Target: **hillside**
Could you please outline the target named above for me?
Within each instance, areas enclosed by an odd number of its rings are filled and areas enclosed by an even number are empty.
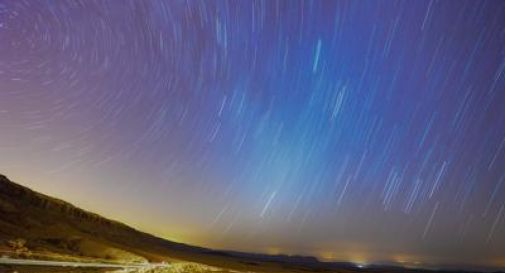
[[[85,258],[136,262],[149,261],[161,261],[167,259],[168,252],[189,251],[203,251],[201,249],[167,241],[133,229],[121,223],[104,218],[98,215],[78,208],[66,202],[38,193],[20,185],[14,183],[4,176],[0,174],[0,250],[12,256],[31,257],[44,256],[48,258],[66,259]],[[176,252],[171,254],[178,256]]]
[[[178,260],[201,263],[213,266],[231,268],[239,270],[250,270],[252,266],[256,271],[275,272],[282,272],[286,269],[322,268],[326,265],[311,257],[286,256],[282,255],[276,256],[212,250],[168,241],[134,229],[122,223],[104,218],[94,213],[80,209],[67,202],[39,193],[11,181],[5,175],[0,175],[0,255],[16,258],[75,261],[101,261],[122,263],[127,262],[170,262]]]
[[[0,256],[12,258],[84,262],[129,263],[165,262],[191,269],[176,272],[335,272],[423,272],[397,267],[370,267],[362,269],[348,263],[323,263],[312,257],[255,254],[230,251],[219,251],[172,242],[154,236],[134,229],[124,224],[78,208],[69,203],[34,191],[11,181],[6,176],[0,175]],[[40,268],[36,270],[27,272],[40,272]],[[215,269],[207,270],[211,265]],[[4,272],[1,265],[0,272]]]

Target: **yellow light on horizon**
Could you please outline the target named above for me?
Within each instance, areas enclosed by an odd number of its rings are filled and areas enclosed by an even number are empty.
[[[266,253],[272,255],[278,255],[282,253],[282,254],[286,254],[287,253],[283,253],[280,248],[276,247],[269,247],[268,249],[267,247]]]
[[[335,254],[332,252],[322,252],[318,255],[317,256],[324,261],[333,261],[335,258]]]

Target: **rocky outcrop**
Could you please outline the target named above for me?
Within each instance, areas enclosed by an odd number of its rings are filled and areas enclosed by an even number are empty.
[[[138,231],[122,223],[102,217],[97,214],[86,211],[66,202],[34,191],[11,181],[5,175],[0,175],[0,247],[12,248],[8,245],[18,238],[23,238],[25,247],[71,255],[78,253],[75,238],[79,238],[78,244],[90,244],[87,242],[100,242],[94,245],[102,245],[117,249],[124,249],[131,253],[147,256],[151,253],[163,253],[171,249],[188,249],[192,251],[192,247],[167,241],[143,232]]]
[[[13,203],[18,203],[21,210],[24,208],[26,209],[35,208],[46,210],[55,213],[60,212],[66,217],[70,217],[109,227],[115,227],[130,230],[134,230],[129,227],[121,223],[107,219],[96,214],[78,208],[67,202],[41,194],[11,181],[5,175],[0,175],[0,198],[4,201],[0,203],[0,211],[9,213],[10,212],[16,212],[16,206],[13,206],[4,200],[9,200]]]

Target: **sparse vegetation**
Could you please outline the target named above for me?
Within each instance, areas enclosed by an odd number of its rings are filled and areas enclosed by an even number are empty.
[[[352,273],[365,271],[348,265],[333,263],[322,263],[312,257],[284,256],[275,256],[210,250],[167,241],[133,229],[123,224],[109,220],[77,208],[65,202],[34,192],[27,188],[17,185],[0,175],[0,254],[6,258],[23,258],[77,262],[111,263],[145,265],[138,268],[130,269],[55,267],[37,266],[14,266],[0,265],[0,273],[11,273],[16,271],[20,273],[95,273],[99,272],[120,273],[257,273],[263,272],[278,273],[326,272]],[[372,272],[383,273],[419,273],[423,271],[400,268],[376,269]],[[155,264],[165,260],[170,266]]]

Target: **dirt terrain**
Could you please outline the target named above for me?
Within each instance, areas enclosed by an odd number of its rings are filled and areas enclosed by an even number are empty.
[[[255,254],[229,251],[220,251],[171,242],[134,229],[126,225],[78,208],[66,202],[38,193],[11,181],[6,177],[0,174],[0,259],[17,259],[82,263],[143,265],[138,268],[90,268],[12,265],[0,264],[0,272],[26,272],[30,273],[61,272],[69,273],[116,272],[144,273],[237,272],[249,273],[256,272],[294,273],[311,272],[387,272],[391,273],[402,272],[423,272],[419,270],[415,270],[398,267],[377,267],[359,268],[349,263],[333,263],[321,262],[312,257]]]

